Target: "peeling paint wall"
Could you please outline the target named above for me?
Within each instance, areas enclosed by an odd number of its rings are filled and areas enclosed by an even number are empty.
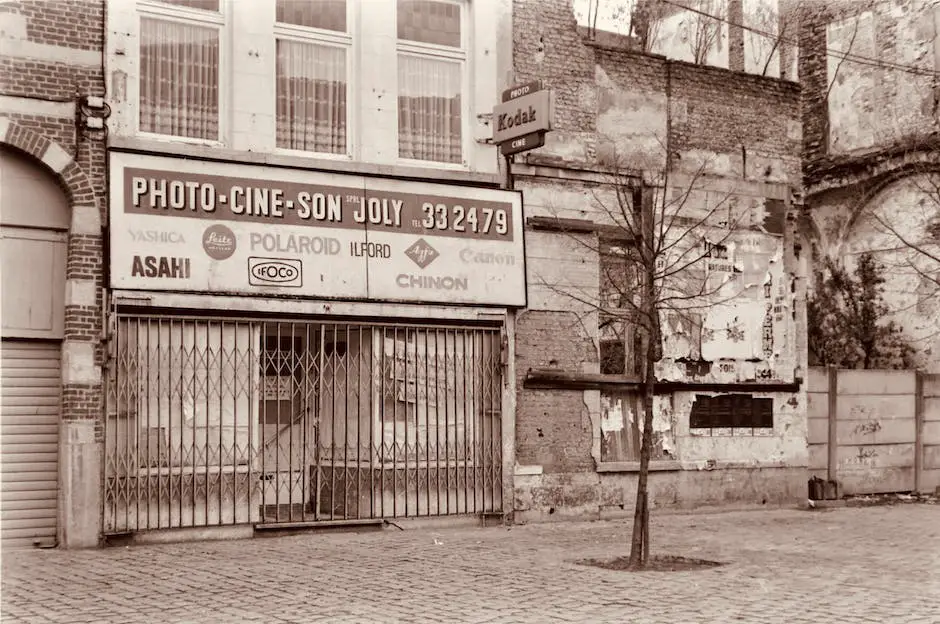
[[[526,217],[550,217],[611,225],[620,208],[602,172],[613,163],[649,176],[665,167],[668,146],[673,170],[667,186],[656,193],[674,199],[692,190],[685,202],[686,217],[711,213],[710,227],[687,239],[699,249],[713,248],[714,255],[697,264],[689,281],[704,280],[715,293],[699,315],[663,318],[666,354],[656,370],[660,379],[691,382],[793,381],[805,363],[797,327],[802,321],[802,293],[788,212],[792,189],[800,187],[800,91],[793,83],[591,44],[571,36],[576,24],[567,0],[518,1],[514,3],[516,83],[539,78],[556,92],[556,129],[549,133],[545,147],[516,157],[515,188],[522,191]],[[636,460],[642,416],[635,394],[609,390],[531,389],[524,386],[526,372],[545,368],[567,373],[601,374],[601,328],[597,307],[601,279],[598,235],[530,228],[526,231],[529,308],[519,314],[516,330],[518,372],[516,510],[523,518],[584,516],[621,506],[635,474],[610,465]],[[794,478],[806,464],[805,405],[801,393],[759,395],[773,398],[773,426],[765,430],[693,431],[689,421],[694,392],[680,392],[655,399],[653,427],[656,460],[673,463],[678,473],[655,475],[663,498],[655,505],[715,503],[747,496],[774,500],[792,495]],[[694,483],[720,483],[704,473],[713,469],[767,470],[780,470],[780,476],[738,476],[741,492],[696,496]],[[685,471],[702,473],[685,479]]]
[[[940,177],[939,172],[930,179],[926,173],[913,175],[889,184],[869,198],[861,186],[822,193],[815,197],[812,218],[817,230],[817,253],[844,263],[847,268],[853,271],[858,255],[873,250],[878,261],[885,265],[885,300],[892,312],[892,318],[900,324],[916,348],[918,366],[929,372],[940,372],[940,289],[928,276],[933,276],[940,280],[940,264],[924,255],[904,246],[897,236],[940,258],[940,239],[934,233],[940,218],[940,193],[929,191]]]
[[[937,36],[935,22],[940,12],[940,6],[931,0],[908,0],[899,2],[874,2],[870,10],[861,10],[835,19],[826,26],[826,45],[831,50],[852,55],[844,59],[840,53],[827,56],[827,69],[829,130],[828,145],[830,154],[845,154],[866,150],[917,133],[940,129],[940,90],[929,72],[938,70],[936,59],[940,49],[940,40]],[[912,72],[883,67],[880,62],[915,68]]]
[[[830,258],[852,269],[859,254],[871,250],[887,268],[886,301],[918,350],[919,366],[931,371],[940,371],[940,328],[934,287],[917,272],[940,270],[936,263],[918,263],[917,271],[909,266],[910,256],[896,236],[888,236],[872,215],[882,215],[906,240],[936,244],[924,238],[940,207],[940,195],[923,192],[923,176],[940,170],[935,139],[940,129],[940,84],[931,74],[940,70],[940,4],[933,0],[831,0],[812,5],[801,27],[800,77],[804,88],[804,172],[807,180],[806,217],[803,234],[817,258]],[[844,59],[827,53],[827,48],[869,58],[870,62],[854,57]]]

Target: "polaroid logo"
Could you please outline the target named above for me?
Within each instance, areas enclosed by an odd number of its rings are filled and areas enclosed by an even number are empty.
[[[298,287],[302,286],[302,261],[295,259],[266,258],[250,257],[248,261],[249,275],[249,284],[257,286],[277,286]]]

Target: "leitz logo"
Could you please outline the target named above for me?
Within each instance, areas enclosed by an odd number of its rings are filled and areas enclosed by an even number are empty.
[[[302,286],[302,261],[297,259],[250,257],[248,261],[249,277],[249,284],[256,286],[277,286],[298,287]]]
[[[423,269],[432,263],[440,254],[428,243],[423,239],[419,239],[405,250],[405,254],[417,265]]]

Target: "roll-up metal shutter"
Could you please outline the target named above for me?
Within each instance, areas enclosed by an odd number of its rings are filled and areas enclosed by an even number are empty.
[[[0,423],[0,532],[3,548],[28,547],[37,542],[44,544],[54,543],[56,535],[58,476],[58,437],[60,414],[60,342],[48,342],[3,340],[2,347],[2,393]]]

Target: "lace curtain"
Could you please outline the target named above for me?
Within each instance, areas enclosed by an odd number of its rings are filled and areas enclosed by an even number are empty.
[[[461,64],[457,62],[427,58],[406,54],[398,54],[399,96],[399,155],[403,158],[452,163],[462,163],[461,108]]]
[[[346,50],[340,47],[285,40],[277,40],[277,147],[315,152],[343,154],[347,152],[347,109]]]
[[[219,140],[219,32],[217,28],[146,18],[141,19],[140,73],[140,131],[208,140]]]

